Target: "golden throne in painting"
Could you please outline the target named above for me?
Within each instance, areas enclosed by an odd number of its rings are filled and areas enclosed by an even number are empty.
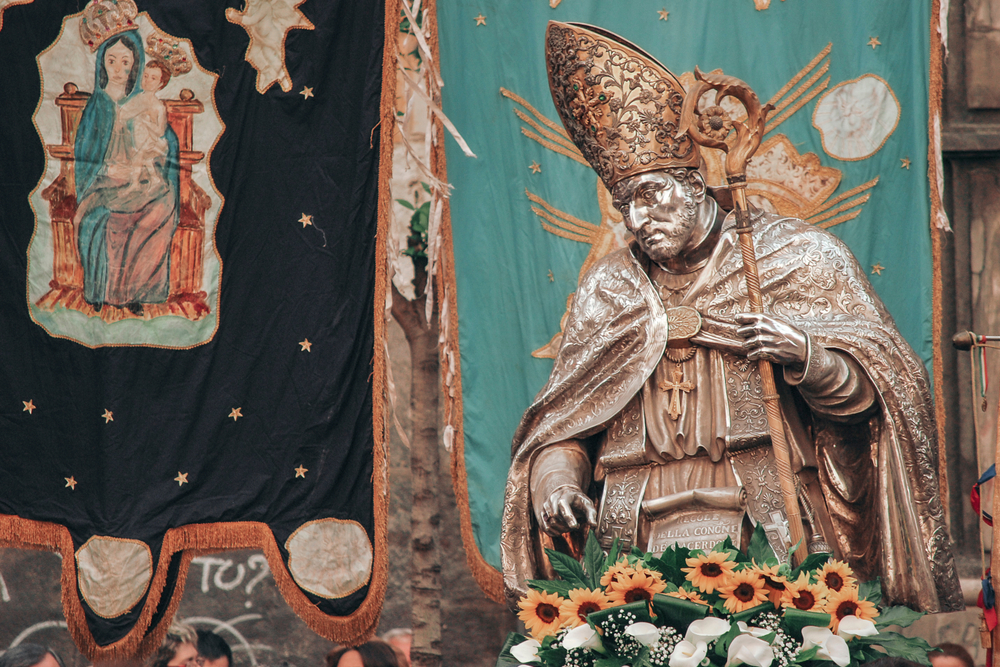
[[[74,169],[74,149],[77,127],[90,95],[70,81],[54,102],[60,109],[62,144],[46,145],[49,156],[60,160],[60,173],[40,195],[48,203],[52,230],[53,252],[52,276],[47,293],[35,302],[38,307],[51,312],[59,305],[110,322],[133,318],[148,319],[168,315],[179,316],[196,322],[208,315],[207,295],[203,288],[203,260],[206,213],[211,206],[211,197],[192,179],[192,167],[206,158],[204,153],[192,150],[194,115],[204,112],[204,106],[189,89],[180,90],[179,99],[164,100],[167,110],[167,122],[177,135],[179,147],[179,223],[172,240],[170,251],[169,297],[165,303],[146,304],[142,314],[135,314],[128,309],[107,304],[99,312],[85,301],[83,291],[83,270],[77,244],[78,231],[73,223],[77,208]]]

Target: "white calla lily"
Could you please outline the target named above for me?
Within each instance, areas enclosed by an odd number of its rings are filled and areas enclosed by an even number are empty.
[[[816,658],[824,660],[831,660],[840,667],[846,667],[851,662],[849,649],[845,639],[834,634],[828,627],[807,626],[802,629],[803,642],[801,651],[814,647],[818,647]]]
[[[727,658],[726,667],[732,667],[736,665],[744,664],[750,667],[769,667],[774,659],[774,652],[770,645],[766,642],[749,634],[741,634],[733,639],[729,647]]]
[[[655,625],[647,622],[639,622],[629,625],[625,630],[626,634],[635,638],[638,642],[644,646],[651,646],[659,641],[660,637],[659,630]]]
[[[848,641],[849,641],[859,636],[863,637],[876,635],[878,632],[874,622],[852,615],[848,615],[841,620],[838,627],[837,635]]]
[[[693,643],[687,640],[681,640],[675,647],[668,661],[668,667],[696,667],[707,657],[707,643],[703,642]]]
[[[709,616],[692,622],[689,626],[685,635],[684,639],[694,644],[701,642],[708,643],[717,639],[730,630],[731,624],[727,621],[723,619]]]
[[[756,627],[751,627],[746,623],[742,621],[738,621],[737,624],[741,634],[748,634],[754,637],[760,638],[772,633],[775,631],[764,628]]]
[[[526,663],[539,660],[537,652],[541,645],[539,641],[534,639],[527,639],[527,640],[511,647],[510,652],[516,659],[522,663]]]
[[[599,649],[603,647],[600,637],[590,625],[585,624],[577,627],[571,630],[565,635],[561,641],[562,646],[567,649],[583,648],[590,649]]]

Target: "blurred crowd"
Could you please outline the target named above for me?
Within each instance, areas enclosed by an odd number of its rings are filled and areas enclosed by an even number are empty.
[[[183,623],[173,623],[157,651],[144,662],[143,667],[235,667],[231,647],[221,636],[213,632],[195,628]],[[373,639],[357,647],[337,646],[328,653],[325,660],[327,667],[410,667],[409,657],[413,634],[409,629],[399,628],[388,632],[380,639]],[[25,643],[8,649],[0,655],[0,667],[66,667],[58,653],[50,648],[36,644]],[[286,663],[282,663],[280,667],[294,667]]]

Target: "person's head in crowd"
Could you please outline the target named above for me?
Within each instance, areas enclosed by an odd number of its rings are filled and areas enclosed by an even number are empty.
[[[395,628],[388,631],[382,635],[382,639],[393,647],[400,654],[406,659],[405,667],[409,665],[410,655],[410,651],[412,644],[413,631],[409,628]]]
[[[962,646],[954,643],[942,643],[935,647],[928,655],[933,667],[975,667],[974,661],[968,650]]]
[[[0,655],[0,667],[64,667],[63,661],[52,649],[35,644],[25,643],[8,649]]]
[[[403,667],[395,650],[387,643],[377,639],[373,639],[357,647],[352,648],[344,646],[335,648],[328,653],[326,659],[328,667]]]
[[[198,658],[197,635],[193,628],[181,622],[173,622],[170,627],[164,639],[157,651],[147,660],[146,667],[187,667],[194,664]]]
[[[233,663],[231,648],[223,638],[214,632],[198,629],[197,634],[197,651],[200,658],[200,667],[232,667]]]

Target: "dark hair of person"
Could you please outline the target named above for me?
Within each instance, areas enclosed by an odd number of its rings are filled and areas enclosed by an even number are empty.
[[[364,667],[401,667],[397,653],[388,643],[377,639],[372,639],[364,644],[354,647],[341,646],[333,649],[326,656],[326,667],[337,667],[343,655],[353,650],[359,653]]]
[[[222,637],[215,633],[200,629],[197,629],[197,649],[200,656],[208,660],[216,660],[223,657],[227,658],[229,666],[232,667],[233,663],[232,651],[229,645]]]
[[[170,66],[162,60],[152,59],[146,64],[146,68],[154,68],[159,70],[161,74],[160,79],[160,85],[158,90],[162,90],[170,81],[172,74]]]
[[[611,192],[614,207],[624,215],[627,213],[629,205],[636,191],[640,184],[639,180],[635,178],[625,178],[614,185]],[[679,181],[693,186],[695,183],[695,177],[693,174],[699,170],[696,169],[679,167],[663,169],[662,171]]]
[[[64,667],[64,663],[59,655],[51,649],[40,645],[29,643],[24,643],[6,650],[0,657],[0,667],[30,667],[42,661],[46,655],[51,655],[60,667]]]
[[[139,74],[139,54],[136,47],[132,41],[124,39],[124,34],[119,34],[112,38],[107,44],[104,53],[117,43],[121,42],[132,52],[133,58],[132,66],[125,87],[125,96],[128,96],[133,90]],[[102,89],[106,88],[109,79],[106,66],[103,60],[98,63],[99,71],[99,84]]]
[[[166,667],[176,654],[179,647],[183,644],[188,642],[193,644],[197,641],[197,637],[193,629],[186,625],[176,623],[171,625],[166,635],[159,648],[146,660],[145,667]]]
[[[967,667],[975,667],[975,662],[968,650],[964,647],[958,644],[948,642],[939,644],[927,654],[931,658],[939,655],[957,658]]]

